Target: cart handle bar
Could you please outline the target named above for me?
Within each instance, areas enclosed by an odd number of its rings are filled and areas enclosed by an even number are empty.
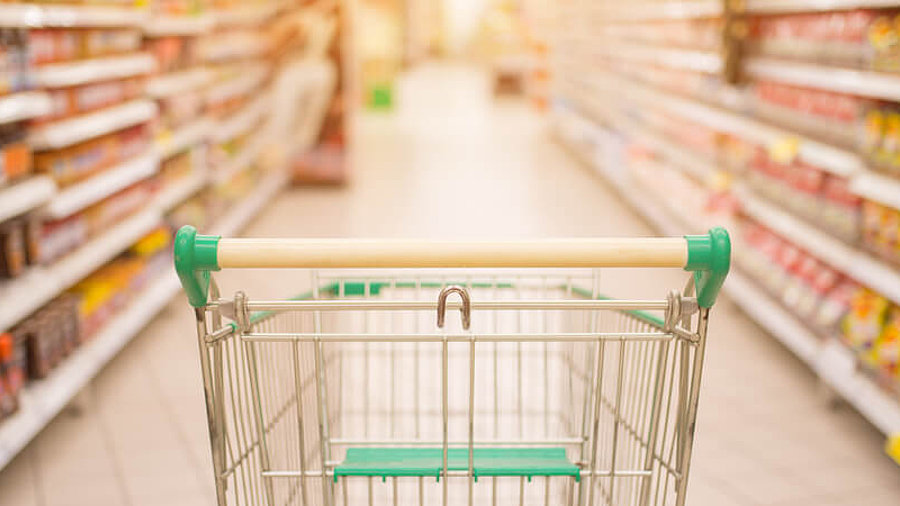
[[[530,268],[675,267],[694,272],[699,306],[708,308],[713,305],[730,267],[731,244],[727,231],[722,228],[711,229],[707,235],[693,235],[680,238],[598,238],[500,241],[456,241],[341,239],[238,239],[198,234],[195,227],[185,225],[176,233],[174,251],[176,271],[193,307],[204,307],[207,303],[210,272],[230,268]]]

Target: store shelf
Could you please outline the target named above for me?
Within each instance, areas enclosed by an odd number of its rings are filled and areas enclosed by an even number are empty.
[[[213,123],[205,117],[183,126],[171,133],[162,135],[156,139],[156,150],[157,154],[161,159],[165,159],[184,151],[203,142],[209,135],[213,128]]]
[[[56,194],[56,186],[52,178],[48,176],[33,176],[23,181],[0,188],[0,223],[5,221],[42,205],[51,199]]]
[[[56,122],[34,129],[29,138],[32,145],[36,150],[59,149],[99,136],[117,131],[153,119],[157,112],[157,105],[149,100],[140,99],[123,104],[73,118]]]
[[[803,63],[772,58],[748,58],[743,69],[752,78],[771,80],[798,86],[814,88],[884,100],[900,101],[900,75],[879,72],[843,69],[820,65]]]
[[[211,133],[212,141],[218,143],[224,142],[247,132],[257,126],[266,113],[271,110],[271,101],[269,95],[262,95],[255,99],[240,111],[221,121],[213,128]]]
[[[42,209],[47,216],[57,219],[67,217],[128,187],[155,174],[159,168],[159,158],[153,153],[147,153],[105,170],[98,174],[84,181],[62,190]]]
[[[838,10],[848,10],[860,8],[890,8],[898,5],[896,0],[746,0],[745,5],[746,13],[769,13],[816,12]]]
[[[217,84],[210,88],[207,94],[207,103],[220,103],[238,96],[247,94],[257,89],[263,82],[269,73],[265,64],[254,64],[242,69],[239,75],[224,82]]]
[[[716,74],[722,71],[723,65],[722,59],[717,53],[705,51],[669,48],[665,47],[632,43],[612,42],[598,45],[596,49],[599,53],[609,57],[618,58],[633,62],[647,63],[679,69],[712,74]]]
[[[177,206],[188,198],[196,193],[208,183],[208,174],[204,171],[195,171],[194,173],[172,184],[161,192],[155,199],[154,205],[163,211],[169,210]]]
[[[860,196],[892,208],[900,210],[900,182],[895,178],[870,172],[855,177],[851,182],[851,191]]]
[[[643,21],[666,20],[688,19],[718,17],[722,15],[722,2],[717,0],[689,0],[674,2],[646,2],[629,5],[626,1],[613,7],[601,8],[600,14],[609,20],[622,21]]]
[[[268,47],[265,39],[260,33],[253,31],[245,32],[228,32],[218,35],[212,35],[202,41],[198,50],[201,59],[206,62],[217,63],[233,60],[253,58],[261,56],[267,51]]]
[[[864,251],[855,248],[819,230],[787,212],[757,197],[745,188],[737,188],[735,192],[742,204],[742,208],[745,213],[805,250],[814,256],[886,297],[900,305],[900,273],[897,269],[882,262]]]
[[[154,77],[147,82],[145,90],[148,95],[153,98],[163,98],[193,91],[208,85],[212,82],[214,76],[212,72],[203,68],[199,68],[190,70],[172,73]]]
[[[259,157],[266,140],[263,135],[257,134],[253,139],[249,140],[247,144],[242,151],[220,168],[213,168],[211,178],[211,182],[215,184],[221,184],[230,180],[239,173],[244,171],[250,167]]]
[[[184,36],[200,35],[210,31],[214,26],[214,20],[212,16],[208,15],[197,15],[171,16],[161,15],[149,18],[143,25],[144,34],[149,37]]]
[[[282,169],[264,177],[255,190],[222,219],[211,228],[210,235],[233,236],[238,232],[287,184],[289,177],[288,173]]]
[[[843,177],[850,177],[865,170],[865,165],[855,153],[804,137],[800,135],[774,127],[732,111],[668,94],[630,80],[618,78],[596,80],[603,93],[616,97],[626,97],[637,102],[642,106],[654,109],[663,109],[722,132],[728,133],[765,147],[771,147],[783,144],[795,150],[795,156],[817,167]]]
[[[15,122],[42,116],[50,113],[52,105],[49,97],[46,93],[33,91],[35,92],[21,92],[3,96],[0,96],[0,124]]]
[[[169,270],[141,293],[120,313],[111,319],[101,331],[62,362],[46,379],[30,383],[20,394],[20,409],[16,414],[0,423],[0,469],[10,462],[90,381],[103,367],[169,303],[179,290],[180,286],[174,272]]]
[[[900,401],[880,388],[863,372],[859,370],[855,355],[835,338],[820,338],[807,329],[798,317],[786,309],[737,270],[733,269],[725,285],[725,292],[744,312],[789,349],[812,369],[824,383],[831,388],[884,434],[890,436],[900,433]]]
[[[50,64],[38,66],[35,72],[35,78],[38,86],[45,88],[57,88],[80,85],[87,83],[113,80],[152,73],[156,69],[157,65],[155,58],[149,53],[137,53],[129,55],[99,58],[69,62]]]
[[[64,290],[111,260],[159,224],[160,215],[157,209],[148,209],[123,220],[109,229],[102,235],[93,239],[50,266],[32,268],[23,276],[0,284],[0,298],[3,302],[0,306],[0,329],[7,329],[47,303]]]
[[[146,11],[140,9],[77,5],[67,6],[39,5],[19,3],[0,4],[0,27],[40,28],[45,27],[77,27],[81,28],[100,27],[136,26],[142,24],[146,17]]]
[[[290,2],[280,1],[271,1],[261,4],[260,3],[225,9],[215,10],[212,15],[215,24],[220,27],[225,26],[229,27],[240,26],[252,26],[257,25],[267,20],[272,17],[285,7]]]

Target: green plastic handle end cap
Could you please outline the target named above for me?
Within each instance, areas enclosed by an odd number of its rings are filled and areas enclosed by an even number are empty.
[[[713,306],[730,269],[731,259],[731,241],[727,230],[721,227],[717,227],[710,230],[708,234],[700,235],[684,236],[688,244],[688,260],[685,270],[694,272],[697,296],[699,305],[705,309]]]
[[[175,236],[174,247],[174,261],[177,274],[191,305],[195,307],[201,307],[207,304],[210,275],[210,271],[218,271],[217,249],[220,236],[199,235],[196,228],[186,224],[178,230]]]

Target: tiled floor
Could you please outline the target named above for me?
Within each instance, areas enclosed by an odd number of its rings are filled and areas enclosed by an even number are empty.
[[[430,67],[417,71],[403,83],[397,113],[363,117],[359,123],[353,183],[346,189],[300,189],[283,193],[247,231],[250,236],[336,236],[487,237],[647,235],[653,234],[605,185],[556,146],[541,121],[519,103],[492,103],[484,77],[472,71],[453,67]],[[701,402],[689,504],[715,506],[742,505],[900,505],[900,469],[881,454],[882,436],[847,408],[831,409],[810,372],[725,300],[714,312]],[[192,314],[180,296],[88,388],[72,410],[58,417],[0,476],[0,506],[125,505],[212,505],[212,478]],[[298,289],[289,279],[252,271],[220,275],[225,294],[239,287],[253,294],[285,295]],[[632,278],[613,271],[604,280],[618,295],[659,294],[658,286],[679,284],[683,276],[677,273]]]

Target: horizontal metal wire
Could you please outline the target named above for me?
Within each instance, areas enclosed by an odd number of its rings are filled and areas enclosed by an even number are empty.
[[[658,332],[646,332],[644,333],[545,333],[523,334],[407,334],[317,333],[248,333],[241,336],[244,341],[255,342],[317,342],[370,343],[417,343],[463,342],[573,342],[618,341],[664,341],[673,339],[673,334]]]
[[[493,439],[476,439],[471,443],[475,446],[559,446],[578,445],[584,442],[584,438],[562,438],[556,439],[513,440]],[[443,444],[443,440],[415,440],[393,439],[349,439],[333,438],[329,441],[334,445],[347,446],[439,446]],[[448,446],[465,446],[469,445],[469,440],[448,440]]]
[[[437,310],[437,300],[386,300],[364,299],[319,299],[292,301],[284,300],[262,301],[248,301],[247,306],[250,311],[329,311],[352,310]],[[615,310],[619,311],[650,310],[666,310],[669,305],[668,301],[662,300],[566,300],[547,299],[543,300],[471,300],[472,310]],[[462,305],[456,300],[447,302],[448,308],[459,309]],[[227,304],[231,301],[224,301],[219,304]]]
[[[594,471],[586,470],[580,470],[580,477],[638,477],[649,476],[653,473],[647,470],[598,470]],[[286,478],[313,477],[323,477],[323,472],[320,470],[308,470],[303,473],[299,471],[285,470],[274,470],[272,471],[264,471],[260,474],[266,478]],[[449,471],[447,474],[441,473],[441,477],[447,476],[451,478],[469,478],[470,474],[466,471]],[[347,478],[351,479],[360,478],[372,478],[369,476],[344,476],[340,478]],[[399,476],[392,478],[411,479],[416,479],[422,477],[414,476]],[[333,477],[335,473],[331,470],[327,470],[324,475],[328,477]],[[568,478],[571,476],[552,476],[560,478]],[[492,476],[481,475],[482,478],[491,478]]]

